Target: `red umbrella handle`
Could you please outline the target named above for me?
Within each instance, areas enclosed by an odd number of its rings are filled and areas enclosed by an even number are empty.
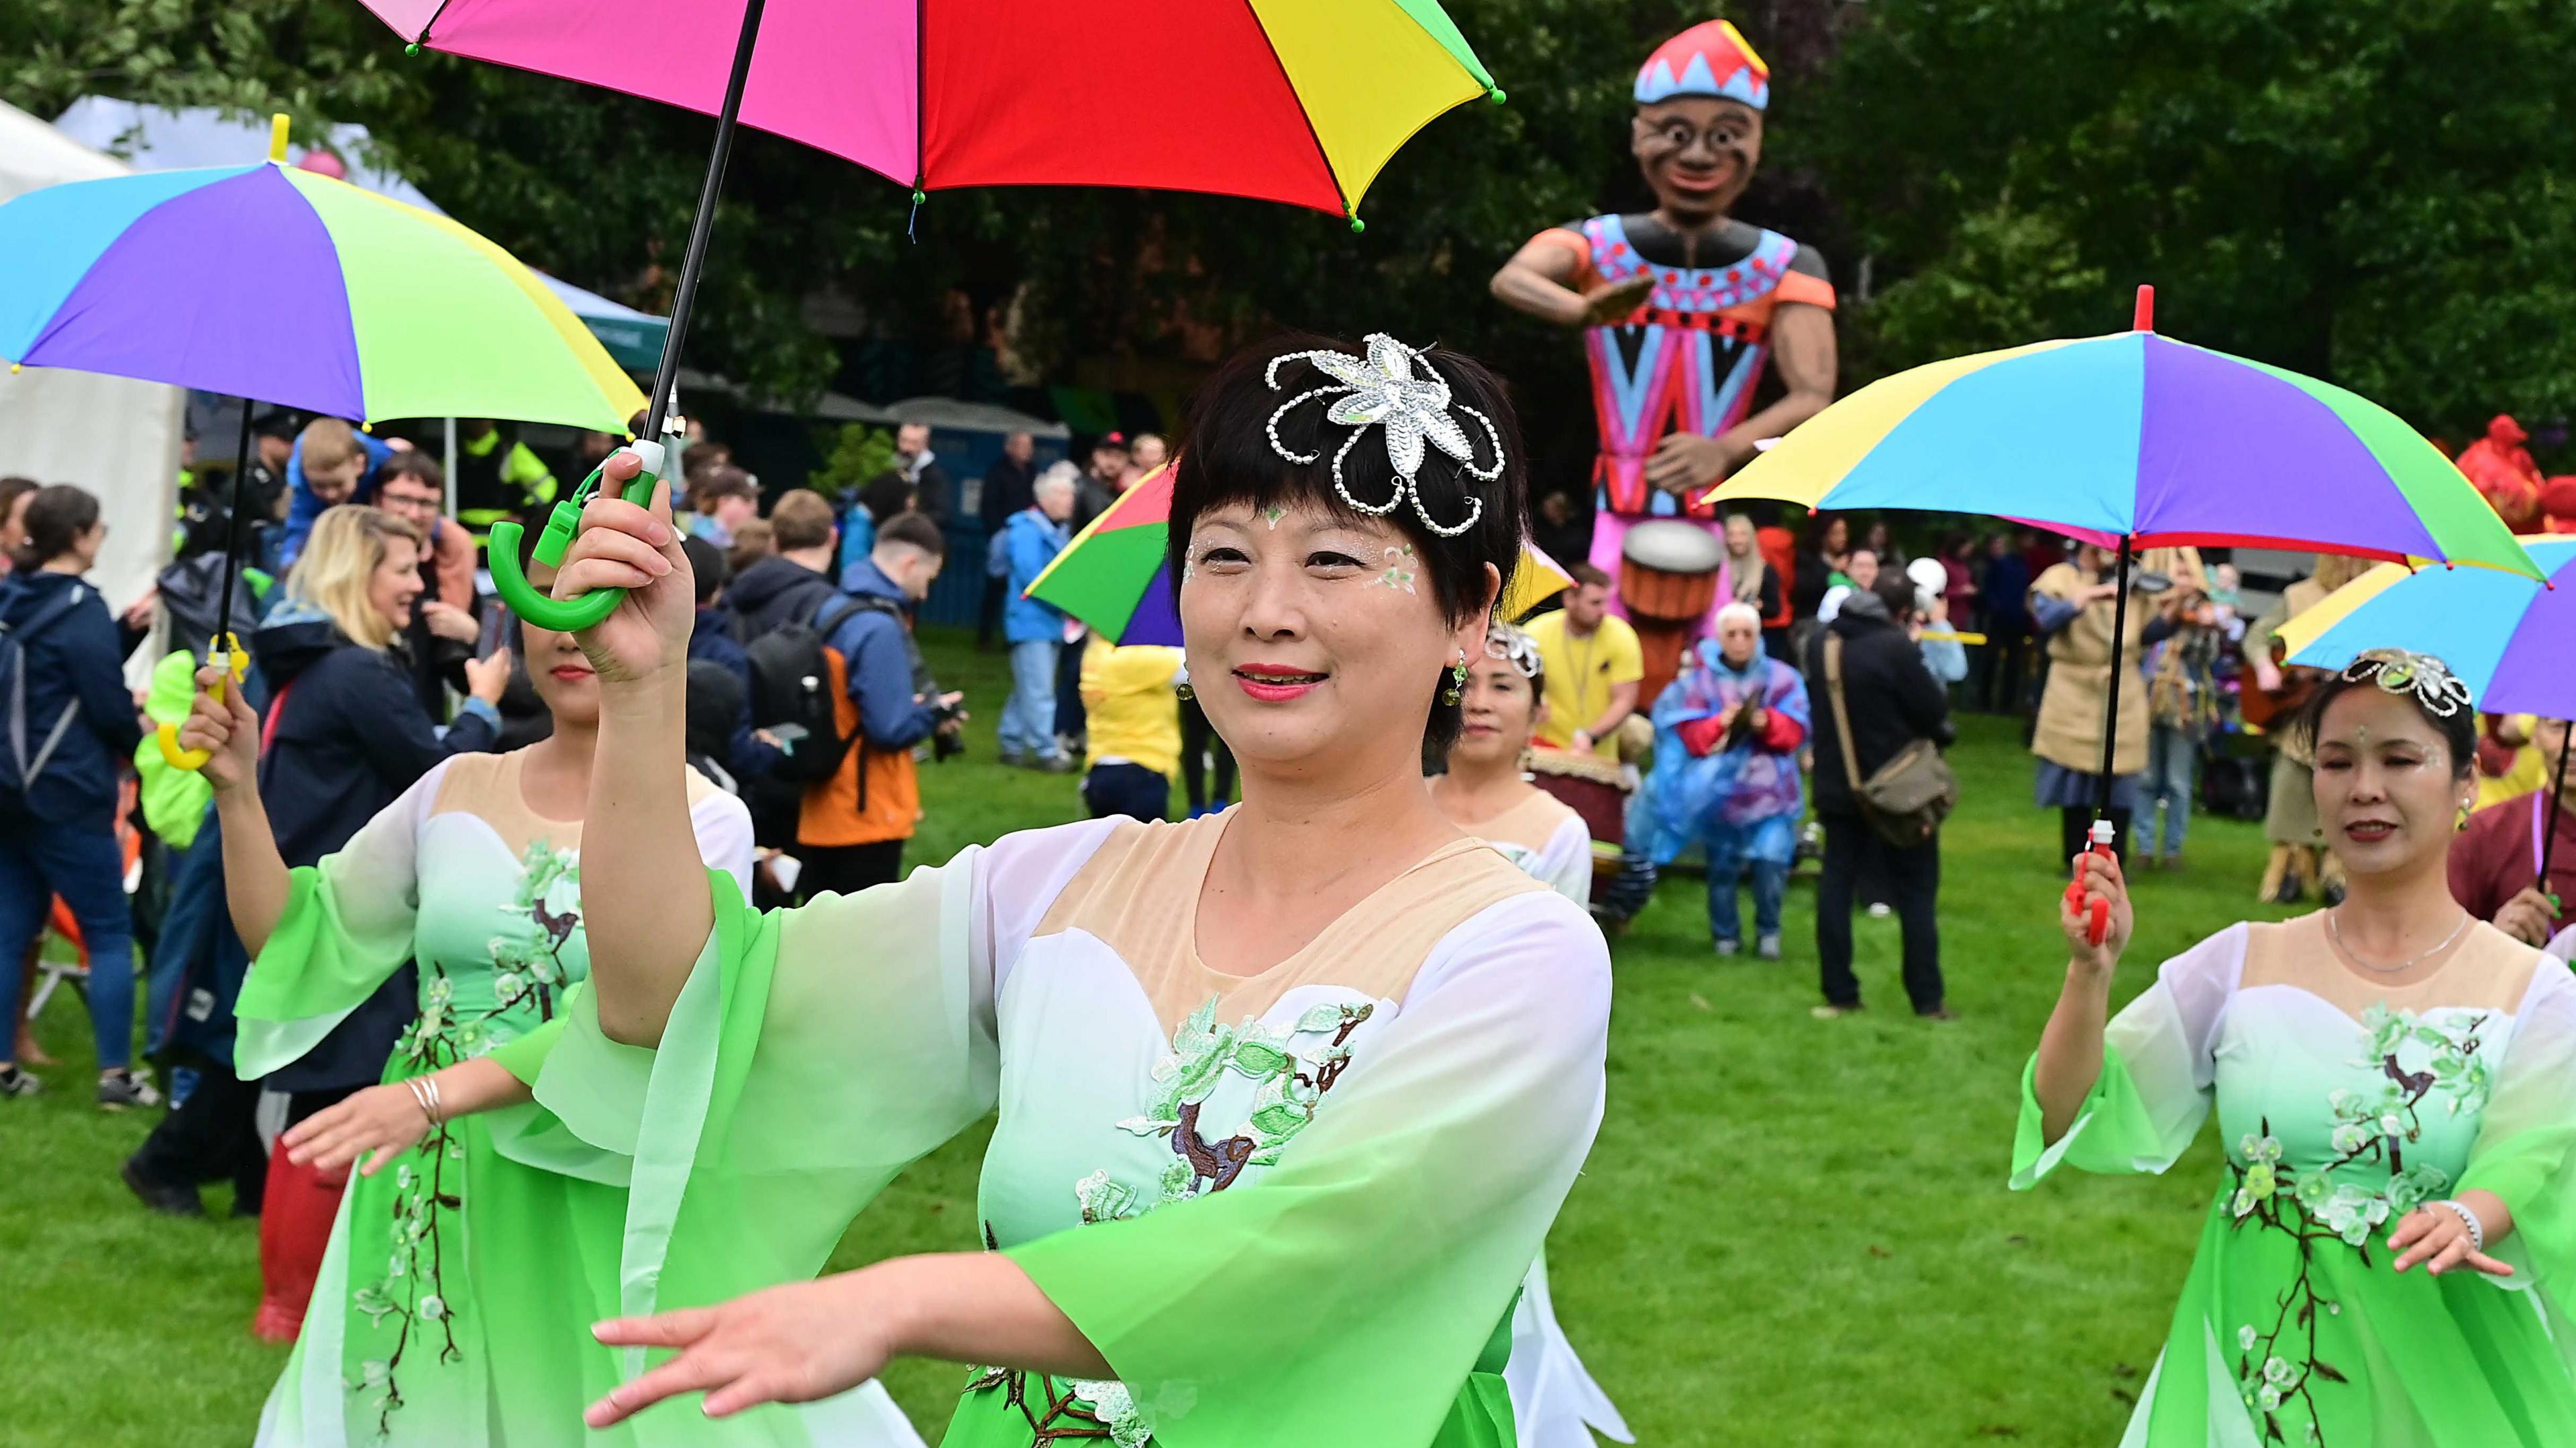
[[[2077,857],[2078,863],[2087,856],[2112,857],[2115,853],[2113,846],[2114,826],[2108,821],[2097,820],[2091,827],[2091,843],[2083,854]],[[2098,947],[2107,939],[2111,908],[2108,901],[2095,901],[2091,903],[2087,932],[2088,943]],[[2064,892],[2064,903],[2068,909],[2085,909],[2087,893],[2080,871]]]

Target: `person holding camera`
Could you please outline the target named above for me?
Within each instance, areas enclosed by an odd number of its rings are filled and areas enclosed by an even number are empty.
[[[945,561],[946,543],[937,523],[915,510],[896,514],[880,523],[871,553],[850,568],[837,591],[824,572],[833,564],[837,532],[827,500],[807,490],[783,495],[770,517],[780,552],[742,572],[726,595],[741,637],[753,638],[783,623],[803,622],[821,629],[826,658],[839,686],[834,690],[835,730],[844,750],[832,774],[805,788],[794,836],[799,875],[794,888],[800,900],[892,882],[901,876],[902,853],[921,816],[914,747],[928,742],[944,756],[953,751],[962,721],[961,695],[941,692],[929,675],[911,635],[910,612],[927,597]],[[833,741],[791,740],[792,748],[828,747]]]

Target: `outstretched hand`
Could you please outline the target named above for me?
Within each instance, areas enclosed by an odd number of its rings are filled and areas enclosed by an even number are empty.
[[[404,1085],[384,1084],[364,1089],[289,1128],[278,1141],[295,1165],[313,1165],[329,1176],[343,1173],[362,1156],[366,1157],[357,1174],[372,1177],[396,1157],[418,1145],[433,1126],[416,1097]]]
[[[891,1340],[881,1328],[885,1315],[857,1303],[865,1273],[847,1273],[766,1289],[716,1306],[598,1323],[593,1333],[605,1345],[678,1349],[675,1357],[610,1392],[587,1410],[584,1419],[593,1429],[610,1426],[661,1400],[691,1392],[705,1392],[703,1411],[710,1418],[726,1417],[766,1402],[811,1402],[854,1388],[881,1372],[892,1354]]]
[[[2440,1275],[2454,1267],[2466,1266],[2495,1277],[2513,1276],[2515,1268],[2477,1249],[2467,1224],[2448,1206],[2428,1204],[2415,1209],[2402,1218],[2388,1240],[2388,1247],[2397,1254],[2393,1267],[2399,1274],[2422,1262],[2429,1275]]]

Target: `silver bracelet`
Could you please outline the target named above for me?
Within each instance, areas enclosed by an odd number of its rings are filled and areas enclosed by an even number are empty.
[[[2426,1205],[2446,1208],[2458,1216],[2470,1234],[2473,1251],[2484,1252],[2483,1227],[2477,1215],[2469,1208],[2457,1200],[2449,1199],[2439,1199]]]
[[[438,1084],[432,1076],[410,1078],[404,1083],[430,1126],[434,1128],[441,1123],[441,1104]]]

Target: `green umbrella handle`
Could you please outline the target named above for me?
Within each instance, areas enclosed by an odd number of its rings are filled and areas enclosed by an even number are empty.
[[[528,581],[518,558],[523,529],[519,523],[506,521],[492,527],[487,560],[497,595],[516,616],[539,627],[561,632],[575,632],[595,627],[613,612],[626,590],[613,588],[595,589],[575,599],[552,599]],[[581,526],[583,507],[601,488],[605,464],[583,480],[571,497],[557,502],[534,548],[534,559],[550,568],[559,566]],[[642,459],[643,468],[624,490],[624,498],[639,505],[648,505],[664,465],[665,447],[657,442],[637,441],[625,449]]]

